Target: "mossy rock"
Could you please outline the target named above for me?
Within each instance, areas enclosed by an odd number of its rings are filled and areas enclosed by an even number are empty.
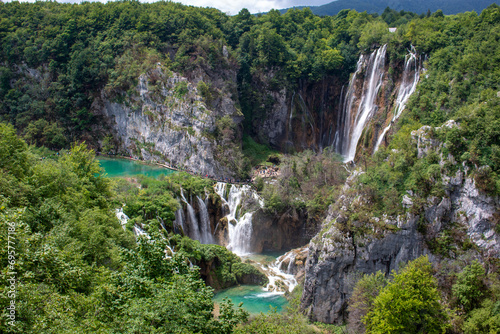
[[[268,283],[268,279],[265,274],[252,265],[247,263],[243,263],[234,263],[232,266],[232,272],[235,276],[239,284],[264,285]]]

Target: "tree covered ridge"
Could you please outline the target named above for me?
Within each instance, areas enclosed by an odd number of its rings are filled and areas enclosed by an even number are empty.
[[[486,0],[477,1],[473,3],[465,0],[435,0],[423,2],[416,2],[409,0],[388,1],[384,0],[367,1],[363,0],[349,1],[344,1],[338,0],[319,6],[309,6],[314,14],[322,16],[325,15],[335,15],[340,11],[346,8],[350,8],[359,11],[366,11],[370,13],[375,13],[382,14],[389,6],[398,11],[414,12],[420,14],[432,11],[442,10],[446,14],[455,14],[467,11],[473,11],[480,12],[493,2]],[[281,12],[284,12],[289,9],[282,9]]]
[[[307,82],[315,82],[336,76],[346,83],[360,55],[387,42],[391,75],[397,74],[407,50],[413,44],[418,53],[429,58],[428,71],[432,78],[423,81],[419,104],[423,114],[415,117],[424,125],[448,120],[469,95],[476,98],[478,90],[498,89],[497,43],[498,7],[494,4],[478,15],[474,12],[445,17],[440,11],[427,16],[387,9],[380,17],[345,9],[331,17],[318,17],[308,9],[289,11],[283,15],[275,9],[262,16],[253,16],[245,9],[231,18],[215,9],[191,7],[169,2],[144,3],[124,1],[109,3],[60,4],[56,3],[0,3],[0,38],[2,42],[0,53],[0,118],[16,126],[29,142],[57,149],[67,146],[76,139],[84,139],[97,149],[102,130],[96,132],[103,120],[92,111],[92,104],[103,91],[121,101],[134,94],[138,76],[161,63],[165,69],[182,73],[188,78],[199,69],[215,72],[228,68],[238,72],[237,88],[232,97],[245,116],[245,132],[254,136],[253,120],[265,117],[275,102],[272,92],[279,92],[285,87],[290,91]],[[217,97],[217,90],[207,81],[197,87],[209,106]],[[435,100],[442,104],[437,106],[453,113],[433,112]],[[453,88],[448,92],[444,80],[453,81]],[[396,33],[389,33],[388,26],[398,26]],[[225,45],[229,57],[227,61],[224,55]],[[456,56],[463,60],[451,62]]]
[[[133,94],[138,76],[160,62],[167,68],[187,75],[198,68],[217,70],[229,66],[238,71],[238,93],[232,97],[240,103],[247,122],[265,112],[272,103],[267,93],[261,91],[263,84],[266,91],[297,86],[301,80],[317,81],[330,75],[342,76],[346,82],[353,69],[360,53],[387,42],[391,42],[394,60],[401,59],[411,42],[421,52],[432,53],[450,42],[450,32],[459,36],[471,24],[480,25],[486,15],[462,14],[455,17],[444,17],[437,12],[428,18],[389,10],[379,17],[345,9],[333,17],[317,17],[309,9],[292,10],[282,15],[275,10],[259,17],[252,16],[245,8],[237,15],[230,17],[215,9],[190,7],[170,2],[144,3],[125,1],[105,4],[100,3],[66,4],[40,2],[35,4],[19,3],[0,3],[0,37],[2,44],[0,55],[0,113],[3,120],[15,124],[30,142],[54,148],[66,147],[76,139],[85,139],[93,145],[97,145],[92,132],[101,121],[92,111],[92,103],[102,90],[119,95]],[[225,44],[233,61],[225,62],[222,51]],[[387,29],[389,24],[399,26],[397,34],[390,34]],[[494,8],[488,9],[491,24],[495,23]],[[209,82],[205,90],[206,100],[210,100]],[[269,78],[265,77],[267,72],[276,74]],[[469,35],[476,33],[467,29]]]

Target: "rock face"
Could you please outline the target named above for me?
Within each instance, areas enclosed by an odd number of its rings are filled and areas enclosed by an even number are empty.
[[[266,107],[266,111],[262,117],[255,118],[252,125],[258,139],[284,152],[302,151],[306,149],[317,151],[332,144],[337,121],[337,115],[341,97],[342,83],[338,77],[327,77],[319,82],[300,81],[298,87],[293,90],[282,89],[278,91],[261,92],[273,103]],[[265,78],[261,78],[260,87],[267,87],[266,83],[274,77],[270,74]]]
[[[277,251],[290,249],[300,247],[306,244],[317,231],[317,227],[318,223],[312,219],[309,219],[305,213],[296,211],[288,212],[278,216],[267,214],[263,210],[258,210],[253,217],[252,251],[259,253],[263,251]]]
[[[475,257],[500,257],[500,239],[495,230],[500,204],[499,198],[486,195],[477,188],[474,179],[465,167],[452,176],[441,175],[445,193],[442,197],[427,197],[421,209],[411,210],[415,202],[422,201],[411,192],[404,196],[402,205],[409,211],[395,218],[386,217],[376,221],[386,226],[382,231],[372,226],[373,233],[367,233],[360,236],[342,231],[342,218],[349,215],[347,208],[351,202],[364,200],[356,194],[348,193],[348,185],[340,197],[335,210],[331,207],[328,217],[324,221],[322,231],[312,239],[309,245],[309,253],[306,263],[304,289],[301,304],[312,320],[330,323],[340,323],[347,318],[347,303],[355,283],[362,274],[370,274],[380,270],[388,275],[392,269],[397,269],[401,263],[413,260],[422,255],[427,254],[432,262],[446,261],[457,256],[454,250],[454,243],[471,242],[477,246],[478,251],[472,251]],[[430,127],[424,127],[413,133],[414,144],[418,149],[419,156],[425,156],[431,150],[435,150],[443,145],[431,137]],[[438,252],[432,249],[432,241],[446,235],[450,231],[455,231],[459,240],[446,241],[451,246],[449,250]],[[454,162],[453,156],[441,160],[441,164]],[[421,226],[425,226],[423,235]]]
[[[231,175],[231,172],[220,165],[215,156],[217,145],[213,134],[216,129],[216,121],[226,115],[237,123],[241,122],[241,115],[236,108],[236,103],[232,98],[231,86],[228,82],[236,82],[236,70],[224,70],[215,78],[209,78],[212,91],[218,92],[216,97],[211,96],[209,104],[202,96],[196,85],[205,76],[201,72],[190,80],[168,70],[158,64],[157,67],[140,76],[135,95],[111,99],[103,92],[100,99],[96,99],[93,105],[94,113],[104,115],[114,136],[119,142],[119,150],[139,159],[162,161],[174,166],[188,168],[201,173],[216,176]]]
[[[306,310],[312,320],[328,323],[339,323],[347,319],[347,303],[357,278],[362,273],[373,273],[379,270],[387,274],[393,269],[397,269],[400,263],[412,260],[424,253],[423,238],[417,230],[418,217],[410,217],[404,222],[399,222],[400,231],[393,233],[387,233],[382,239],[374,238],[362,238],[357,240],[344,234],[334,226],[329,229],[322,235],[316,236],[309,245],[309,255],[306,262],[306,270],[303,295],[301,300],[302,308]],[[334,222],[335,218],[330,214],[325,221]]]

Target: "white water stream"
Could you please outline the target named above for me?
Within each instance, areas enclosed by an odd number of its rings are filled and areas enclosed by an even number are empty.
[[[345,156],[345,161],[351,161],[354,159],[358,142],[367,123],[375,113],[377,107],[375,101],[381,86],[384,73],[385,58],[387,45],[384,46],[371,54],[366,65],[366,69],[365,78],[363,86],[363,90],[358,108],[355,115],[352,115],[352,110],[349,109],[347,113],[347,118],[355,120],[351,128],[349,126],[349,130],[347,150],[344,152]],[[352,107],[351,102],[347,106]]]
[[[115,210],[116,217],[118,218],[123,229],[125,229],[126,224],[128,223],[129,217],[123,212],[123,208],[120,208]],[[133,228],[133,232],[136,237],[136,238],[140,236],[146,236],[149,240],[150,236],[139,226],[134,224]]]
[[[228,243],[227,248],[239,256],[251,255],[252,235],[252,219],[256,208],[261,208],[264,204],[262,198],[248,185],[230,185],[219,182],[214,189],[223,202],[223,211],[228,222]],[[188,218],[186,221],[183,209],[178,209],[175,214],[174,228],[181,229],[192,238],[204,243],[214,243],[214,238],[211,232],[207,203],[198,196],[196,198],[199,209],[199,221],[193,207],[186,198],[181,188],[181,201],[185,203]],[[287,253],[270,264],[258,263],[269,279],[269,284],[263,289],[263,293],[283,294],[294,289],[297,283],[292,271],[295,254]],[[116,210],[116,216],[124,229],[128,219],[122,208]],[[149,238],[148,234],[139,225],[134,225],[133,230],[136,237],[144,235]],[[249,200],[254,201],[253,210],[245,209],[244,203]],[[174,254],[174,250],[167,246],[164,256],[169,257]],[[286,269],[284,263],[287,263]]]
[[[254,211],[247,211],[242,215],[242,209],[243,199],[246,197],[252,197],[259,205],[261,208],[263,205],[263,201],[249,185],[229,185],[230,188],[228,192],[228,184],[220,182],[218,182],[215,187],[216,192],[221,198],[223,203],[227,205],[229,212],[225,217],[228,222],[228,233],[229,241],[227,248],[240,256],[247,254],[251,252],[252,222]]]
[[[297,285],[298,284],[292,271],[295,264],[295,255],[293,252],[289,252],[277,258],[272,264],[268,265],[261,265],[262,269],[266,272],[269,282],[264,290],[270,292],[283,293],[287,291],[292,292]]]
[[[377,151],[385,136],[391,126],[401,115],[406,106],[408,100],[415,90],[419,80],[421,70],[420,65],[416,56],[416,49],[412,46],[405,58],[405,62],[403,74],[396,101],[395,111],[391,122],[384,129],[378,139],[374,149],[374,153]]]
[[[214,242],[210,226],[210,223],[208,211],[205,201],[203,201],[198,195],[197,197],[199,209],[199,213],[201,226],[200,231],[201,233],[200,238],[200,242],[204,244],[213,244]]]

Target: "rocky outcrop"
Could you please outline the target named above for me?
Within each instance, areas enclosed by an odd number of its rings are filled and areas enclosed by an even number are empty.
[[[254,118],[253,123],[253,128],[258,139],[284,152],[302,151],[306,149],[317,151],[332,144],[337,124],[337,115],[341,97],[342,81],[336,77],[326,77],[318,82],[311,82],[304,80],[298,81],[298,87],[291,90],[284,88],[278,91],[270,90],[262,93],[271,103],[262,107],[267,109],[263,116]],[[267,82],[273,80],[273,74],[269,73],[265,78],[261,78],[260,87],[267,87]]]
[[[230,69],[222,70],[216,78],[205,78],[209,83],[210,89],[218,94],[211,94],[209,103],[198,89],[198,84],[204,77],[203,73],[194,74],[191,80],[170,71],[158,63],[155,68],[139,76],[139,81],[134,94],[110,98],[103,91],[101,97],[95,100],[92,106],[94,113],[104,115],[110,130],[118,141],[119,150],[136,158],[165,162],[173,166],[188,168],[201,173],[215,176],[232,175],[232,172],[220,164],[215,156],[217,145],[215,139],[216,121],[226,115],[237,123],[241,122],[241,114],[236,108],[236,103],[232,98],[231,85],[226,83],[236,81],[236,71]]]
[[[462,167],[453,176],[441,175],[445,195],[441,197],[430,196],[423,201],[411,192],[404,196],[402,205],[408,209],[406,214],[396,217],[372,218],[369,230],[362,231],[354,229],[347,231],[344,226],[345,217],[349,215],[349,203],[364,202],[363,197],[358,194],[350,192],[347,184],[335,207],[330,207],[329,215],[324,222],[321,232],[312,239],[309,245],[303,296],[301,302],[302,307],[313,320],[329,323],[340,323],[347,319],[347,303],[355,283],[362,274],[370,274],[379,271],[388,274],[402,263],[413,260],[426,253],[432,262],[445,261],[449,258],[455,258],[463,245],[472,243],[474,247],[467,247],[474,257],[500,257],[500,238],[495,229],[497,222],[500,202],[498,197],[489,196],[478,189],[467,167]],[[443,144],[433,138],[432,131],[438,131],[439,128],[424,127],[412,134],[419,156],[423,157],[432,150],[437,151]],[[446,243],[446,250],[435,247],[441,237]],[[441,158],[441,164],[455,162],[452,156]],[[451,122],[446,122],[445,126],[459,126]],[[451,233],[455,238],[448,238]]]
[[[265,251],[274,251],[285,250],[300,247],[308,243],[308,242],[317,231],[318,223],[313,219],[308,218],[306,213],[301,211],[293,210],[277,216],[269,214],[262,210],[258,210],[253,217],[252,251],[258,253]]]
[[[300,303],[312,320],[328,323],[340,323],[346,320],[347,303],[357,278],[362,274],[367,274],[379,271],[389,274],[391,270],[398,268],[399,264],[416,258],[425,252],[423,237],[417,230],[418,217],[409,217],[403,221],[397,222],[388,222],[399,227],[399,231],[395,233],[387,232],[382,236],[365,237],[348,236],[337,228],[334,223],[336,218],[330,214],[325,221],[332,225],[312,240],[309,246],[309,255],[306,262],[306,271],[303,296]]]

